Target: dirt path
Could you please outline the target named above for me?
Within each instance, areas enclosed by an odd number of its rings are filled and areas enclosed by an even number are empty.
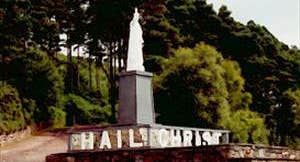
[[[38,135],[34,135],[30,137],[12,145],[7,146],[0,148],[0,162],[43,162],[45,161],[45,157],[50,154],[62,152],[66,152],[67,150],[67,139],[66,135],[62,132],[57,132],[59,133],[42,133]]]

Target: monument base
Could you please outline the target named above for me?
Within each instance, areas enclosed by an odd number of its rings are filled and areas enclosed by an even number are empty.
[[[300,162],[300,150],[294,150],[284,147],[278,147],[264,146],[252,145],[230,144],[224,145],[205,146],[197,147],[174,148],[154,149],[149,149],[127,150],[103,151],[99,152],[95,151],[82,151],[65,153],[53,154],[46,157],[46,162],[103,162],[129,161],[144,162],[149,162],[154,161],[158,162],[175,161],[212,162],[287,162],[285,161],[294,162]]]
[[[183,127],[169,126],[158,124],[135,124],[133,125],[116,125],[98,126],[94,126],[75,128],[69,131],[69,141],[68,152],[89,151],[97,151],[99,152],[104,151],[142,149],[148,149],[152,148],[154,149],[165,148],[201,146],[208,145],[229,144],[229,131],[227,130],[206,129],[196,128]]]
[[[153,100],[152,83],[152,78],[153,74],[148,72],[140,71],[129,71],[120,73],[119,92],[119,96],[120,104],[118,112],[118,124],[154,124],[155,122],[154,104]]]

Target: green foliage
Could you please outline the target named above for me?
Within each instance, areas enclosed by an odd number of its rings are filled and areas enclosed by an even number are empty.
[[[179,33],[180,29],[171,24],[166,15],[169,12],[165,5],[166,1],[158,0],[160,1],[152,2],[150,1],[144,4],[145,7],[141,7],[146,9],[144,13],[143,14],[144,21],[145,23],[143,27],[144,27],[144,34],[147,39],[145,39],[145,45],[143,49],[144,53],[147,55],[151,55],[167,57],[171,54],[171,49],[173,48],[177,48],[179,44],[182,40],[183,39]],[[152,69],[150,68],[155,68],[158,64],[154,64],[150,67],[146,66],[147,70],[153,71],[157,72],[156,69]]]
[[[66,113],[60,108],[55,107],[51,106],[48,109],[50,116],[49,122],[52,128],[61,128],[66,126]]]
[[[300,125],[300,89],[294,89],[296,90],[289,89],[288,90],[284,92],[282,102],[283,104],[278,106],[276,112],[275,110],[275,115],[278,121],[277,132],[279,139],[281,145],[287,145],[292,146],[298,148],[300,148],[300,131],[299,133]]]
[[[220,127],[232,130],[236,141],[243,142],[248,141],[257,143],[262,142],[266,143],[267,135],[267,131],[264,126],[263,121],[257,114],[248,110],[251,103],[251,94],[243,91],[244,82],[238,64],[235,62],[224,59],[221,54],[216,51],[213,47],[201,43],[196,45],[193,49],[189,48],[181,48],[175,51],[175,55],[165,60],[162,64],[163,70],[161,74],[155,77],[155,98],[157,111],[160,113],[158,120],[163,123],[179,125],[188,125],[206,127]],[[238,123],[240,127],[235,127]]]
[[[144,65],[148,72],[149,71],[154,71],[158,74],[162,72],[162,68],[161,66],[162,62],[164,59],[164,57],[155,55],[149,55],[149,56],[145,58]]]
[[[223,127],[228,129],[232,131],[233,136],[232,138],[232,142],[249,143],[264,144],[268,144],[267,138],[269,134],[268,133],[267,129],[265,127],[263,118],[260,117],[257,113],[253,112],[248,109],[244,109],[242,110],[232,111],[230,115],[231,116],[226,116],[222,117],[220,123]]]
[[[32,30],[32,36],[31,40],[38,44],[43,51],[47,52],[48,55],[52,57],[54,56],[55,52],[59,51],[59,45],[60,41],[59,34],[60,33],[59,28],[57,21],[53,20],[54,13],[58,13],[58,7],[61,2],[53,0],[48,0],[46,1],[31,1],[32,8],[30,14],[32,18],[32,23],[34,27]]]
[[[16,0],[3,0],[2,2],[1,0],[0,11],[0,54],[2,55],[4,51],[5,51],[8,56],[10,52],[8,49],[12,47],[18,47],[24,49],[25,47],[25,42],[29,39],[31,35],[32,25],[32,17],[28,14],[31,9],[32,5],[31,7],[30,1]]]
[[[64,95],[60,97],[59,102],[57,106],[50,109],[51,123],[53,123],[53,127],[61,127],[65,125],[70,126],[76,124],[93,124],[106,123],[110,114],[111,116],[110,107],[108,101],[108,89],[105,87],[108,87],[108,82],[105,74],[101,71],[99,78],[100,83],[100,87],[97,87],[96,82],[96,67],[94,63],[93,63],[89,72],[89,66],[88,59],[83,58],[79,60],[74,57],[72,63],[74,68],[77,63],[81,67],[78,69],[73,69],[79,74],[80,84],[78,88],[75,92]],[[62,64],[58,66],[59,72],[64,78],[69,76],[66,75],[66,64]],[[60,62],[66,62],[67,58],[66,56],[59,54],[58,58]],[[64,79],[65,83],[63,84],[69,84],[68,80]],[[92,75],[89,76],[90,71]],[[66,90],[65,93],[69,93]]]
[[[11,133],[15,131],[19,130],[25,127],[26,125],[23,113],[24,112],[22,106],[21,100],[20,100],[18,91],[10,85],[6,83],[1,81],[0,84],[0,134]]]
[[[174,112],[169,116],[182,118],[175,120],[163,120],[176,122],[184,124],[193,123],[201,124],[201,126],[207,127],[215,125],[216,121],[218,118],[218,109],[229,104],[225,102],[228,95],[226,88],[226,84],[223,78],[224,70],[221,65],[222,56],[218,53],[213,48],[202,43],[197,45],[194,49],[185,48],[181,48],[175,51],[175,55],[162,63],[163,71],[159,77],[155,78],[157,87],[156,91],[158,111],[164,111],[164,108],[168,108],[166,114],[161,114],[161,117],[168,117],[170,112]],[[194,117],[199,116],[204,121],[200,122],[191,121],[192,117]],[[176,97],[176,101],[172,100]],[[189,120],[184,122],[183,120]]]
[[[78,59],[74,57],[73,60],[73,66],[74,68],[76,64],[79,64],[80,68],[75,70],[79,75],[79,87],[77,87],[77,91],[74,92],[75,95],[81,96],[90,100],[94,102],[98,102],[102,106],[106,104],[108,104],[109,93],[107,88],[109,85],[107,78],[102,70],[100,68],[99,71],[100,75],[98,76],[96,74],[96,68],[100,67],[96,67],[95,63],[91,63],[91,68],[89,71],[89,66],[88,59],[84,58],[83,58],[79,60]],[[59,73],[65,78],[67,77],[66,72],[67,74],[66,65],[67,64],[62,64],[57,68],[59,69]],[[59,54],[57,55],[60,62],[66,62],[67,58],[65,55]],[[64,79],[65,83],[63,84],[69,84],[67,79]],[[98,86],[97,84],[97,76],[100,82]],[[67,92],[66,89],[64,93],[68,94],[68,90]],[[88,75],[91,73],[91,76]]]
[[[246,100],[246,104],[251,99],[249,94],[251,93],[254,101],[251,105],[250,109],[260,113],[265,119],[265,124],[270,131],[269,140],[270,144],[280,144],[280,139],[285,132],[277,133],[280,121],[276,115],[276,105],[282,104],[283,93],[290,88],[295,88],[299,87],[300,69],[299,58],[300,54],[299,49],[295,46],[291,48],[281,42],[269,32],[267,28],[258,24],[251,20],[245,25],[235,20],[231,17],[231,13],[226,6],[222,6],[217,13],[213,10],[212,5],[208,5],[205,0],[167,0],[164,4],[167,11],[162,15],[171,25],[180,32],[176,34],[183,40],[174,43],[186,47],[193,47],[197,42],[201,41],[214,46],[223,54],[224,58],[228,58],[231,60],[236,60],[239,64],[242,70],[242,74],[246,81],[244,87],[249,93],[244,95],[240,98],[238,95],[232,96],[229,102],[236,102],[241,103],[241,100]],[[249,106],[237,104],[236,108]],[[149,69],[155,69],[150,67]]]
[[[48,108],[51,106],[55,106],[57,103],[63,90],[63,82],[62,78],[52,60],[50,60],[46,54],[41,51],[37,49],[32,48],[27,51],[23,54],[20,54],[9,63],[10,75],[9,73],[11,79],[9,81],[12,85],[16,86],[20,94],[25,98],[34,100],[36,104],[36,108],[34,111],[34,119],[38,122],[43,121],[47,121],[49,118],[49,113]]]
[[[22,102],[24,117],[27,125],[30,125],[34,123],[34,119],[33,118],[34,112],[37,106],[36,105],[35,100],[31,99],[22,98]]]
[[[225,71],[224,76],[223,76],[226,82],[226,86],[227,90],[229,93],[228,101],[230,105],[232,111],[235,111],[241,109],[248,109],[250,104],[252,103],[252,96],[249,92],[245,92],[244,88],[245,82],[244,78],[242,76],[240,68],[237,62],[228,60],[223,60],[222,63],[222,67],[223,67]]]
[[[111,114],[111,111],[109,105],[106,105],[102,107],[96,104],[94,104],[87,100],[79,96],[77,96],[73,94],[68,94],[70,95],[65,96],[64,103],[66,115],[67,125],[79,124],[83,125],[90,124],[98,124],[107,122],[108,119]]]

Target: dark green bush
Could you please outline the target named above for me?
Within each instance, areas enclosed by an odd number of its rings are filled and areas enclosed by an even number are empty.
[[[49,121],[53,129],[54,128],[61,128],[65,126],[66,122],[66,114],[61,108],[53,107],[55,106],[50,106],[49,109],[50,116],[50,120]]]
[[[23,113],[24,111],[22,108],[22,104],[19,95],[18,91],[10,85],[5,83],[6,82],[0,82],[0,134],[10,133],[21,129],[25,127],[26,125]]]
[[[106,123],[109,118],[111,114],[111,110],[109,106],[107,105],[103,107],[102,107],[97,104],[95,104],[79,96],[72,94],[68,94],[70,95],[65,96],[64,103],[66,115],[66,123],[68,126],[76,124],[84,125],[89,124],[95,124]]]
[[[24,112],[23,110],[25,120],[28,125],[32,124],[34,121],[32,117],[33,117],[34,109],[35,111],[36,105],[35,100],[23,98],[22,101],[22,105]]]

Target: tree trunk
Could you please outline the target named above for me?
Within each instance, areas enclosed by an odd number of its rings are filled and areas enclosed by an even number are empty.
[[[80,90],[80,48],[78,47],[80,47],[78,44],[77,55],[77,87],[78,93]]]
[[[5,65],[5,60],[4,56],[5,58],[4,54],[0,54],[2,55],[1,59],[2,58],[1,66],[1,70],[0,70],[2,74],[1,76],[2,76],[1,80],[5,81],[6,77],[5,76],[5,68],[6,70]],[[3,84],[4,86],[4,82],[2,82]]]
[[[114,81],[117,74],[117,57],[115,54],[113,57],[113,68],[114,72],[113,70]]]
[[[96,87],[97,91],[100,91],[100,76],[99,71],[100,65],[99,61],[101,61],[99,57],[97,57],[96,60],[95,75]]]
[[[127,50],[126,45],[128,44],[128,40],[126,39],[125,38],[123,44],[122,48],[123,50],[122,51],[124,52],[123,59],[123,63],[124,65],[123,66],[126,71],[127,65]]]
[[[89,89],[92,89],[92,66],[91,68],[92,64],[91,54],[90,53],[88,59],[88,63],[89,77]]]
[[[115,101],[116,103],[115,98],[115,82],[114,77],[113,60],[112,43],[110,43],[109,46],[110,53],[109,54],[109,76],[110,88],[109,92],[110,102],[112,114],[110,119],[110,123],[115,123],[116,121],[116,114]]]
[[[121,72],[122,70],[122,60],[123,50],[122,45],[123,47],[123,41],[121,40],[119,41],[119,45],[118,50],[119,48],[118,53],[118,59],[117,57],[118,61],[118,71]]]
[[[68,80],[67,84],[68,82],[67,87],[69,92],[73,92],[74,87],[73,86],[74,81],[73,78],[74,77],[73,72],[72,57],[72,47],[70,43],[68,41],[70,38],[68,33],[67,36],[67,63],[68,61],[67,68],[67,80]]]

